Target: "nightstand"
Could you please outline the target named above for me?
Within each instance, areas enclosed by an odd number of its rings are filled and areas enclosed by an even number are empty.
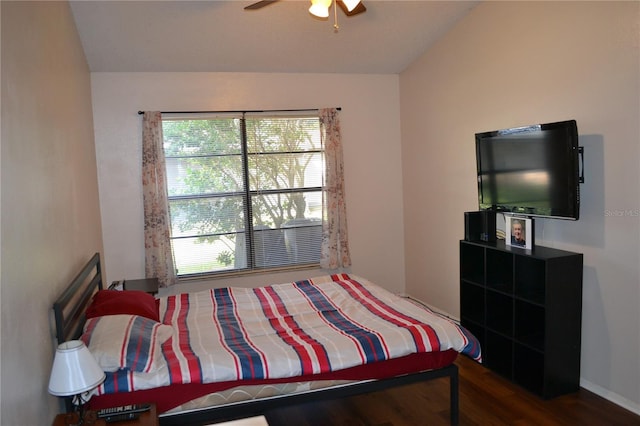
[[[92,426],[159,426],[159,419],[157,413],[155,404],[152,404],[150,410],[142,413],[138,419],[129,421],[122,421],[111,423],[107,423],[101,419],[97,419],[94,411],[86,411],[83,425]],[[58,414],[51,426],[67,426],[76,424],[78,417],[77,413]]]
[[[158,292],[159,284],[158,278],[146,278],[142,279],[124,280],[123,285],[123,290],[132,290],[143,291],[148,293],[154,295]]]

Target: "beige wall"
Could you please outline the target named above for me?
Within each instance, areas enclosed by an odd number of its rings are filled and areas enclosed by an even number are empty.
[[[405,216],[405,251],[407,292],[455,316],[459,315],[459,289],[458,240],[463,238],[463,212],[477,209],[474,133],[519,125],[577,119],[581,145],[585,146],[586,182],[581,187],[581,217],[578,222],[536,219],[536,243],[584,253],[582,369],[582,385],[640,413],[640,223],[639,219],[640,63],[639,44],[640,2],[486,2],[478,6],[438,43],[400,75]]]
[[[50,316],[52,302],[94,252],[102,250],[102,243],[91,108],[90,80],[88,70],[68,5],[64,2],[13,2],[1,1],[2,25],[2,101],[1,192],[2,196],[1,237],[1,394],[0,425],[48,425],[61,408],[58,399],[48,394],[47,389],[54,347]]]
[[[354,271],[397,291],[407,292],[451,314],[458,315],[458,241],[463,235],[462,212],[477,208],[473,134],[481,130],[571,118],[577,119],[586,155],[587,182],[582,187],[582,217],[579,222],[537,220],[537,242],[585,253],[582,382],[589,388],[637,411],[640,404],[639,223],[639,162],[639,3],[559,3],[484,2],[401,76],[245,74],[95,74],[91,76],[96,143],[94,148],[89,75],[66,2],[2,2],[1,7],[2,28],[1,267],[1,425],[49,424],[59,405],[46,391],[53,350],[49,311],[52,301],[94,251],[101,251],[104,238],[107,279],[111,280],[143,275],[141,190],[139,180],[140,109],[171,110],[342,107],[347,196]],[[103,236],[97,198],[96,155],[98,159]],[[288,281],[294,274],[259,278],[271,281]],[[210,283],[193,283],[186,287],[195,290]]]
[[[111,280],[143,276],[144,270],[141,171],[141,119],[137,110],[187,111],[200,110],[282,109],[340,107],[344,150],[346,195],[350,241],[354,273],[362,275],[396,292],[404,291],[402,192],[400,146],[399,88],[398,75],[257,74],[221,73],[92,73],[92,84],[95,126],[107,278]],[[293,274],[282,274],[213,282],[183,284],[180,289],[187,291],[219,285],[251,285],[283,282],[324,273],[320,271],[303,271]]]

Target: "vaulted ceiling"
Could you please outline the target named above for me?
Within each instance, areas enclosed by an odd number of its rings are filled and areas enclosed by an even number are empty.
[[[258,10],[246,11],[244,7],[255,2],[251,0],[218,0],[120,1],[84,0],[70,3],[91,72],[253,72],[318,73],[399,73],[423,53],[479,2],[475,1],[388,1],[364,0],[367,12],[349,18],[338,8],[338,31],[334,30],[333,8],[327,21],[312,17],[308,12],[309,0],[282,0]]]

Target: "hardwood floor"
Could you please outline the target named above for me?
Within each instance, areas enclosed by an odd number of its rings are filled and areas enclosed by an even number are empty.
[[[573,425],[588,426],[619,425],[623,426],[640,425],[640,417],[582,388],[578,393],[545,401],[527,392],[464,356],[460,356],[456,362],[459,367],[460,385],[460,425]],[[363,425],[378,426],[449,425],[449,387],[447,379],[438,379],[427,382],[404,386],[385,391],[339,400],[315,402],[269,411],[266,416],[270,426],[358,426]]]

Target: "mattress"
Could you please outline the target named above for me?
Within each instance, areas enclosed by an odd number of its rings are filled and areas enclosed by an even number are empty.
[[[153,402],[157,405],[158,413],[173,413],[240,402],[253,399],[283,396],[295,393],[306,392],[337,386],[343,386],[356,382],[381,379],[442,368],[453,363],[458,355],[457,351],[451,349],[441,352],[418,353],[391,360],[354,367],[332,373],[267,380],[248,380],[241,383],[237,382],[179,384],[132,392],[120,392],[93,396],[89,404],[92,409],[97,409],[130,404]]]

